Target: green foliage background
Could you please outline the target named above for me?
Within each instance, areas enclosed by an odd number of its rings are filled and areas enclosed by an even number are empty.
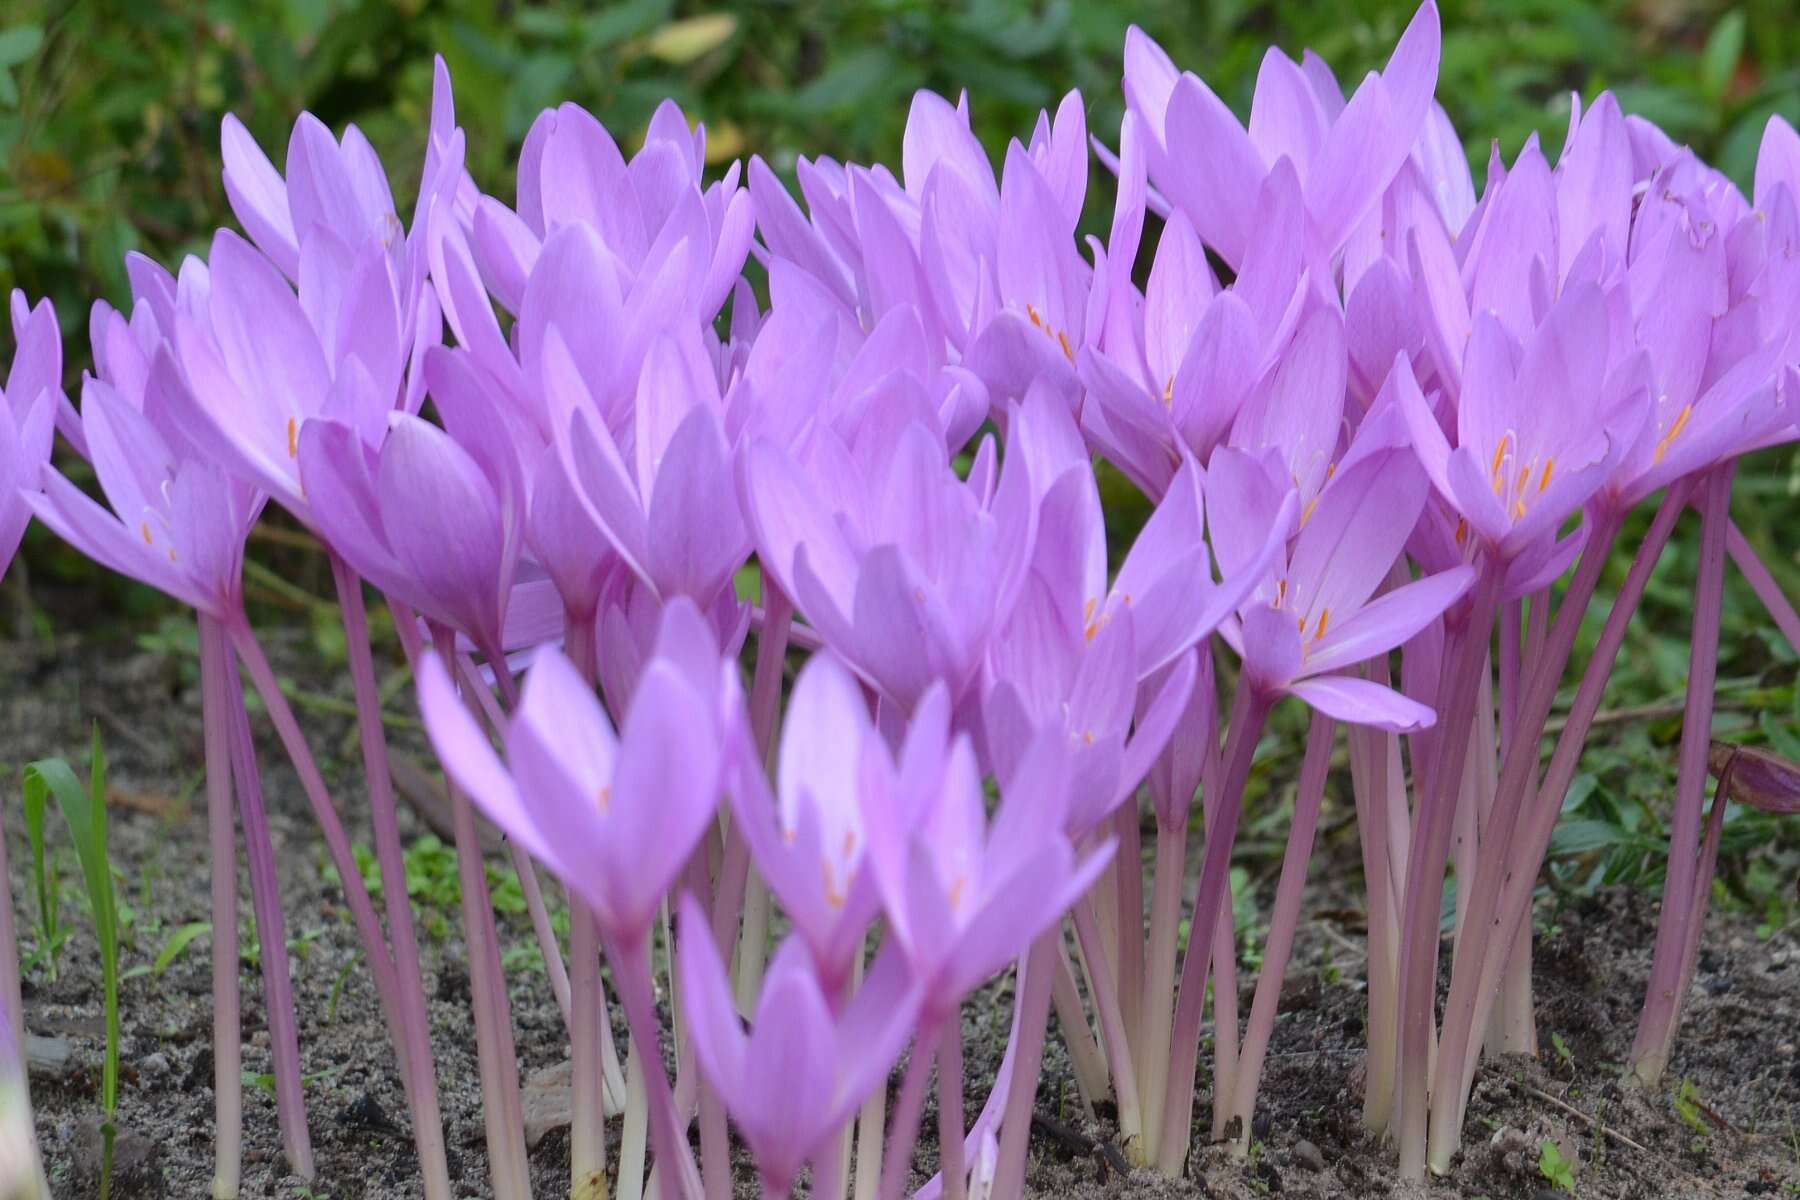
[[[1055,0],[734,0],[728,3],[433,0],[10,0],[0,8],[0,284],[55,299],[67,340],[71,395],[86,357],[86,316],[91,297],[125,298],[122,254],[137,248],[165,261],[203,249],[214,225],[232,221],[219,184],[218,129],[223,112],[237,112],[279,164],[294,115],[308,108],[333,127],[356,121],[383,154],[403,206],[417,175],[435,51],[449,60],[475,175],[485,189],[511,196],[510,162],[536,111],[564,98],[589,106],[629,147],[664,94],[706,123],[721,158],[760,153],[785,172],[799,153],[895,162],[911,91],[970,89],[976,127],[995,156],[1070,86],[1083,89],[1092,130],[1111,140],[1120,115],[1119,55],[1126,23],[1135,20],[1245,113],[1264,46],[1317,49],[1348,84],[1381,63],[1412,11],[1411,0],[1149,0],[1128,4]],[[1571,90],[1589,98],[1606,87],[1748,185],[1764,120],[1776,110],[1800,123],[1800,29],[1791,0],[1445,0],[1440,98],[1465,136],[1480,182],[1492,139],[1509,159],[1534,129],[1553,157],[1564,136]],[[1560,878],[1577,890],[1604,879],[1655,879],[1678,718],[1623,723],[1590,752],[1559,847]],[[1721,730],[1800,755],[1792,654],[1769,629],[1749,591],[1733,579],[1723,643]],[[168,602],[107,577],[34,529],[16,580],[25,631],[139,632],[170,612]],[[1611,704],[1665,706],[1679,700],[1686,671],[1687,606],[1695,557],[1691,524],[1660,572],[1616,674]],[[1800,459],[1781,449],[1743,464],[1735,514],[1791,593],[1800,593]],[[1720,886],[1778,925],[1792,919],[1796,835],[1753,814],[1734,815]],[[252,545],[252,600],[296,608],[329,589],[321,561],[275,524]],[[1096,186],[1089,221],[1100,228],[1109,187]],[[1132,524],[1129,498],[1120,497],[1121,529]]]

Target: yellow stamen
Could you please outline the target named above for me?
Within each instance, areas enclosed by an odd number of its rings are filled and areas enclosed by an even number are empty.
[[[611,791],[610,786],[602,785],[597,789],[596,796],[597,807],[602,814],[608,813],[610,807]]]
[[[1163,402],[1166,407],[1172,406],[1172,398],[1174,379],[1172,374],[1166,382],[1163,392]]]
[[[1287,580],[1283,577],[1278,583],[1275,598],[1271,606],[1278,609],[1284,605],[1287,591]]]
[[[1040,329],[1045,328],[1039,314],[1032,304],[1028,303],[1025,306],[1028,317],[1033,326]]]
[[[1541,477],[1538,486],[1538,491],[1541,493],[1547,489],[1551,480],[1554,466],[1554,458],[1547,458],[1545,462]]]
[[[1492,472],[1498,474],[1504,458],[1509,436],[1503,434],[1496,445],[1492,465]]]
[[[143,539],[147,545],[153,544],[152,536],[149,524],[146,520],[140,527],[140,531]]]
[[[953,910],[959,907],[966,889],[968,881],[966,875],[959,875],[953,882],[948,895],[948,905]]]
[[[846,897],[835,885],[830,862],[828,858],[821,858],[821,864],[825,898],[828,904],[833,908],[840,908],[844,905]]]
[[[1672,425],[1664,434],[1656,446],[1653,463],[1659,464],[1663,461],[1668,449],[1676,437],[1683,431],[1692,413],[1692,403],[1683,406]]]
[[[1316,509],[1318,502],[1318,496],[1312,497],[1304,507],[1300,519],[1300,525],[1304,527]]]
[[[1083,741],[1085,745],[1093,745],[1095,738],[1094,733],[1090,730],[1082,732]]]
[[[173,564],[178,562],[177,551],[171,547],[168,552],[168,559]]]
[[[1454,537],[1457,544],[1463,543],[1467,537],[1469,526],[1466,518],[1459,518]]]
[[[1059,344],[1065,356],[1070,362],[1074,362],[1075,356],[1068,338],[1065,332],[1058,330],[1056,336]]]
[[[1329,608],[1324,608],[1321,611],[1314,639],[1316,641],[1323,639],[1327,631],[1329,619]]]
[[[287,448],[290,458],[297,458],[297,426],[296,419],[291,416],[287,420],[286,426]]]
[[[854,852],[857,842],[857,835],[854,829],[845,831],[843,850],[843,856],[847,858]]]
[[[1515,485],[1515,490],[1523,490],[1529,480],[1531,471],[1529,465],[1522,467],[1517,481]]]

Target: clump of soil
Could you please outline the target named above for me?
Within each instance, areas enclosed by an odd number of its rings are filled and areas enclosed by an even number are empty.
[[[1483,1063],[1469,1112],[1463,1156],[1452,1178],[1410,1188],[1395,1181],[1393,1151],[1362,1132],[1360,1078],[1365,1015],[1357,932],[1334,924],[1356,908],[1354,847],[1327,845],[1296,951],[1269,1055],[1248,1160],[1207,1144],[1211,1095],[1198,1097],[1189,1178],[1176,1182],[1123,1168],[1105,1103],[1090,1121],[1054,1031],[1038,1091],[1027,1188],[1034,1197],[1301,1197],[1474,1196],[1535,1198],[1551,1186],[1537,1166],[1544,1141],[1554,1141],[1574,1168],[1578,1196],[1604,1198],[1782,1195],[1800,1191],[1800,946],[1792,929],[1762,941],[1742,918],[1716,912],[1708,921],[1694,992],[1665,1089],[1648,1095],[1618,1083],[1642,996],[1655,924],[1655,903],[1637,891],[1618,891],[1538,912],[1537,1013],[1544,1054]],[[132,923],[122,965],[150,965],[175,928],[208,916],[197,672],[182,656],[76,642],[57,649],[0,644],[0,764],[57,754],[81,760],[91,719],[101,722],[112,784],[112,856]],[[260,747],[284,899],[317,1175],[310,1194],[335,1200],[399,1200],[420,1195],[404,1100],[356,940],[297,784],[271,738]],[[201,938],[161,973],[141,972],[123,984],[123,1065],[117,1158],[130,1158],[113,1194],[148,1199],[209,1194],[213,1143],[210,958]],[[96,1195],[98,1082],[103,1045],[97,957],[65,846],[65,918],[74,927],[53,979],[41,960],[25,973],[25,1019],[40,1060],[31,1078],[38,1133],[57,1197]],[[421,935],[438,1081],[457,1196],[488,1197],[480,1102],[458,920],[452,911]],[[305,1195],[282,1161],[272,1095],[260,1078],[270,1068],[246,886],[241,879],[242,996],[246,1070],[244,1197]],[[319,671],[308,646],[272,646],[279,670],[320,696],[302,715],[354,839],[368,840],[361,776],[342,683]],[[543,972],[513,971],[510,988],[520,1070],[527,1075],[563,1062],[567,1041]],[[967,1121],[975,1117],[1005,1046],[1012,985],[1000,979],[965,1008]],[[35,948],[36,905],[13,782],[4,800],[12,894],[26,953]],[[535,1195],[567,1194],[567,1133],[553,1130],[531,1152]],[[935,1168],[934,1114],[927,1112],[916,1166]],[[503,920],[505,944],[528,945],[528,926]],[[400,750],[425,756],[416,734],[398,731]],[[403,810],[403,834],[410,840],[428,828]],[[757,1194],[746,1170],[739,1194]]]

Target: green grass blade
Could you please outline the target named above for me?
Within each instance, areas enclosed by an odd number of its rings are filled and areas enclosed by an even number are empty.
[[[89,787],[84,788],[69,765],[61,759],[41,760],[26,767],[26,791],[29,796],[34,788],[54,796],[71,832],[84,881],[100,947],[106,1017],[106,1052],[103,1069],[101,1104],[109,1122],[116,1109],[118,1093],[118,1054],[120,1038],[118,1002],[118,925],[111,870],[107,855],[103,752],[96,727],[93,742]]]
[[[25,820],[33,859],[35,883],[39,907],[39,951],[44,957],[50,977],[53,981],[57,976],[58,921],[59,904],[55,892],[54,866],[46,853],[45,818],[49,789],[48,781],[29,768],[25,771],[23,787]]]
[[[183,925],[174,932],[155,959],[152,970],[155,975],[159,976],[179,957],[192,941],[203,935],[210,935],[212,928],[211,921],[195,921]]]

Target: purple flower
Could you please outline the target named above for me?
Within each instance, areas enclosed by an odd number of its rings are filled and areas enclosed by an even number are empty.
[[[852,998],[839,1009],[823,991],[805,949],[796,937],[784,942],[770,963],[748,1036],[743,1030],[725,971],[710,938],[702,934],[679,940],[680,986],[689,1031],[702,1070],[751,1149],[767,1196],[787,1195],[802,1164],[814,1158],[874,1088],[882,1084],[912,1031],[919,1001],[902,956],[891,951],[880,955]],[[682,898],[682,928],[704,931],[706,918],[691,895]]]
[[[920,706],[909,732],[895,791],[866,790],[861,798],[870,860],[890,932],[904,950],[922,990],[923,1024],[932,1024],[995,971],[1018,956],[1090,886],[1111,855],[1110,842],[1079,860],[1063,831],[1071,784],[1066,738],[1058,731],[1039,737],[1021,758],[990,825],[974,751],[966,736],[950,737],[943,691],[936,689]]]
[[[1125,88],[1128,105],[1143,119],[1150,135],[1149,175],[1174,206],[1187,212],[1203,239],[1234,267],[1244,264],[1264,220],[1255,203],[1265,176],[1284,157],[1298,173],[1305,197],[1304,229],[1309,256],[1325,262],[1338,250],[1408,158],[1426,120],[1437,75],[1440,35],[1436,5],[1426,2],[1401,38],[1383,73],[1368,75],[1346,103],[1325,65],[1311,55],[1303,66],[1272,47],[1262,62],[1247,130],[1197,75],[1177,72],[1165,52],[1135,26],[1128,33],[1125,60]]]
[[[831,647],[863,678],[904,711],[911,710],[932,683],[942,680],[958,698],[975,678],[986,644],[1023,583],[1036,528],[1032,484],[1024,455],[1010,455],[999,469],[992,441],[983,444],[965,482],[946,463],[942,440],[926,424],[901,411],[871,409],[852,443],[817,427],[798,459],[766,439],[749,446],[742,461],[740,491],[763,569],[772,575]]]
[[[1409,641],[1466,592],[1475,575],[1463,565],[1375,594],[1390,574],[1425,507],[1430,486],[1405,443],[1402,424],[1391,411],[1383,421],[1372,418],[1302,518],[1283,562],[1279,559],[1241,611],[1236,627],[1226,626],[1225,635],[1240,650],[1246,672],[1264,692],[1294,695],[1336,719],[1398,731],[1428,727],[1435,718],[1431,710],[1385,687],[1342,672]],[[1228,448],[1217,453],[1208,481],[1214,543],[1224,564],[1240,561],[1271,522],[1284,529],[1288,520],[1275,516],[1283,493],[1270,458]]]
[[[867,790],[886,797],[897,787],[897,767],[872,722],[861,685],[829,651],[815,654],[797,676],[784,717],[775,795],[771,795],[753,746],[739,747],[731,791],[733,810],[759,871],[792,920],[828,991],[843,986],[880,902],[871,873],[865,869],[868,841],[861,796]]]
[[[623,942],[642,937],[716,811],[725,742],[740,709],[735,671],[720,660],[702,618],[690,604],[678,600],[665,611],[656,655],[644,670],[617,736],[592,690],[553,646],[539,649],[505,736],[506,761],[496,755],[436,656],[420,664],[420,701],[428,733],[446,770],[495,823],[590,904],[605,936]]]
[[[1641,363],[1611,364],[1612,329],[1606,298],[1596,286],[1584,283],[1564,293],[1522,347],[1498,318],[1484,311],[1476,316],[1464,363],[1462,389],[1454,412],[1455,448],[1418,388],[1406,378],[1399,391],[1399,404],[1422,465],[1442,500],[1460,516],[1455,540],[1468,552],[1478,545],[1490,546],[1503,562],[1514,562],[1527,550],[1552,541],[1565,518],[1587,501],[1613,473],[1643,422]]]
[[[47,299],[31,310],[22,291],[12,293],[11,311],[15,350],[0,397],[0,576],[4,574],[18,548],[31,515],[30,495],[39,489],[39,477],[49,458],[60,406],[67,403],[61,394],[61,341],[54,313]]]

